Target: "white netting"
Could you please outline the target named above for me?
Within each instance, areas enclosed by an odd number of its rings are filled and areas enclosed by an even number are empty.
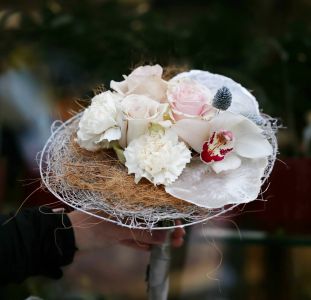
[[[74,187],[67,182],[65,174],[66,170],[66,163],[72,162],[76,159],[71,153],[72,138],[76,131],[81,114],[78,114],[65,123],[55,122],[52,127],[52,134],[45,146],[41,154],[39,163],[41,176],[44,184],[50,192],[63,202],[72,207],[98,217],[130,228],[151,229],[166,229],[175,227],[173,221],[177,219],[183,219],[184,223],[182,226],[190,225],[202,222],[220,215],[233,209],[236,205],[230,205],[217,209],[203,209],[193,205],[189,205],[180,210],[175,206],[168,205],[156,207],[146,207],[143,205],[137,205],[134,207],[127,207],[122,201],[118,202],[115,198],[113,202],[107,200],[104,192],[93,191],[87,188],[82,189]],[[273,167],[277,151],[277,145],[275,136],[275,132],[277,127],[275,120],[263,115],[264,122],[260,125],[264,130],[266,136],[274,148],[274,152],[269,159],[269,164],[266,169],[262,183],[267,179]],[[161,221],[172,221],[169,225],[160,227],[159,225]]]
[[[267,180],[271,173],[278,153],[278,145],[277,140],[276,133],[279,127],[278,120],[273,118],[268,115],[264,114],[261,114],[262,120],[257,123],[264,131],[263,132],[264,135],[268,140],[272,146],[273,150],[272,156],[268,157],[268,165],[265,170],[263,179],[262,180],[262,185]]]

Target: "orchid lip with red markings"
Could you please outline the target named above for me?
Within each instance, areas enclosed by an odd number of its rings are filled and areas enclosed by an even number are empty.
[[[233,143],[234,137],[232,132],[227,130],[219,130],[221,131],[217,131],[213,132],[209,140],[204,142],[200,156],[203,162],[208,164],[208,163],[220,161],[224,159],[226,155],[232,151],[233,149]]]

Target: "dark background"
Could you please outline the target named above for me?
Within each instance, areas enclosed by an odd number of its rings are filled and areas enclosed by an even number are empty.
[[[278,135],[280,155],[264,198],[268,202],[258,201],[241,208],[227,218],[189,230],[186,246],[176,253],[172,271],[171,299],[311,299],[311,224],[310,220],[311,208],[311,138],[305,133],[311,126],[311,2],[307,0],[241,0],[171,1],[167,0],[71,1],[1,1],[0,6],[0,208],[4,212],[17,208],[39,185],[36,157],[50,133],[50,124],[56,119],[64,120],[71,116],[70,112],[79,110],[76,100],[91,98],[93,89],[102,84],[108,86],[111,79],[120,80],[122,74],[128,74],[135,65],[146,63],[158,63],[164,66],[175,66],[190,69],[201,69],[225,75],[232,78],[253,92],[265,113],[279,118],[283,126]],[[91,257],[83,257],[70,268],[63,280],[56,282],[43,279],[32,279],[22,285],[9,287],[0,292],[2,299],[24,299],[31,293],[47,299],[127,299],[145,299],[143,278],[147,257],[116,246],[105,253],[96,253]],[[37,205],[56,201],[49,194],[37,190],[24,205]],[[215,268],[219,261],[218,253],[224,255],[220,268]],[[232,226],[236,221],[239,230]]]

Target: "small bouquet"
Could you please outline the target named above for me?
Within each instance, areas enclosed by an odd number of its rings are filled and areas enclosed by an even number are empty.
[[[260,193],[262,185],[272,170],[277,151],[277,144],[275,134],[277,127],[276,121],[268,116],[260,113],[257,101],[253,95],[243,87],[229,78],[204,71],[196,70],[180,73],[166,81],[162,77],[163,69],[160,65],[147,66],[138,67],[121,82],[111,81],[109,90],[99,92],[92,98],[91,103],[87,108],[59,126],[54,125],[52,134],[41,153],[40,166],[41,176],[46,187],[58,198],[73,207],[107,220],[131,228],[156,229],[173,228],[175,219],[184,219],[184,226],[204,221],[221,214],[240,204],[255,200]],[[165,299],[168,287],[168,244],[152,250],[149,286],[150,299]]]
[[[42,152],[40,167],[43,180],[47,187],[59,198],[72,206],[86,210],[95,209],[105,211],[123,225],[152,228],[158,221],[178,218],[199,220],[205,213],[209,217],[213,211],[222,211],[225,206],[249,202],[257,198],[263,183],[270,173],[276,156],[277,146],[275,135],[276,123],[274,119],[260,113],[256,99],[241,85],[226,77],[199,70],[181,73],[167,81],[162,78],[163,69],[160,65],[148,66],[139,66],[121,82],[111,81],[109,90],[98,93],[92,98],[90,106],[59,127],[50,138]]]

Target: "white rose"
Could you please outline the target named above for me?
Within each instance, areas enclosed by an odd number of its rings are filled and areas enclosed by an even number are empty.
[[[125,164],[128,169],[128,174],[135,173],[135,181],[137,184],[142,177],[146,178],[154,184],[157,185],[159,184],[168,185],[174,182],[179,177],[186,165],[191,159],[191,152],[183,142],[178,141],[178,136],[171,130],[162,130],[158,131],[152,131],[147,133],[132,141],[126,149],[125,148],[124,155],[126,160]]]
[[[163,69],[160,65],[156,65],[152,66],[147,65],[136,68],[131,74],[127,76],[123,75],[125,80],[120,82],[111,81],[110,86],[111,88],[122,95],[128,95],[133,94],[146,95],[160,102],[166,102],[166,95],[167,83],[162,78]]]
[[[120,117],[121,113],[119,108],[121,99],[120,95],[107,91],[97,95],[93,98],[90,106],[84,111],[79,124],[79,128],[77,134],[77,143],[83,148],[90,151],[96,151],[100,149],[109,147],[109,141],[119,140],[121,138]]]
[[[121,104],[121,106],[124,116],[128,123],[127,126],[127,132],[123,132],[121,142],[120,140],[120,145],[124,147],[130,143],[134,139],[146,133],[151,123],[158,123],[163,126],[168,126],[172,123],[169,121],[164,121],[163,118],[168,108],[168,104],[162,104],[144,95],[139,95],[133,94],[124,98]]]

